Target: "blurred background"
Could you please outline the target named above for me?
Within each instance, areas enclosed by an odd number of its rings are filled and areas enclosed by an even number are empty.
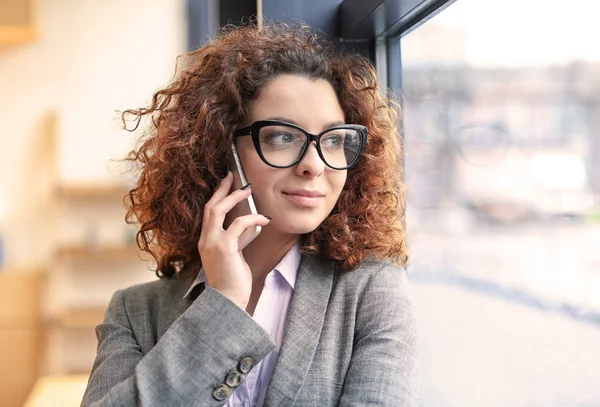
[[[375,62],[382,84],[399,96],[403,106],[404,165],[409,194],[407,215],[411,260],[408,271],[420,332],[421,406],[600,406],[600,59],[598,15],[600,4],[592,1],[488,0],[431,1],[427,0],[294,0],[289,2],[224,0],[103,0],[0,0],[0,406],[78,405],[96,350],[95,325],[99,323],[113,291],[156,278],[149,262],[138,253],[134,240],[135,228],[125,224],[122,198],[135,180],[120,161],[133,146],[137,135],[123,131],[118,111],[147,105],[154,91],[171,81],[177,56],[202,44],[221,25],[255,15],[286,21],[302,20],[326,32],[339,48],[361,53]]]
[[[135,228],[125,225],[122,198],[130,188],[133,176],[124,174],[128,168],[119,162],[134,145],[136,135],[122,130],[118,111],[145,106],[155,90],[167,84],[175,73],[176,56],[187,51],[187,8],[184,0],[157,0],[151,1],[0,0],[0,302],[0,407],[21,406],[37,377],[88,373],[96,351],[95,325],[102,321],[104,310],[114,290],[156,278],[149,263],[140,260],[134,240]],[[68,406],[69,380],[49,405]],[[82,400],[81,376],[74,376],[77,396],[76,406]]]
[[[527,0],[459,0],[401,39],[406,177],[409,194],[408,225],[412,260],[408,269],[421,330],[422,406],[600,406],[600,48],[595,45],[600,28],[592,19],[600,9],[599,2],[579,1],[564,2]]]

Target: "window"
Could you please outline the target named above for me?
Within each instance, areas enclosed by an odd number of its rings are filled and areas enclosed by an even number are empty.
[[[567,3],[530,0],[459,0],[401,39],[404,117],[405,167],[409,194],[407,216],[411,253],[409,272],[421,338],[422,406],[600,406],[600,109],[600,47],[596,46],[600,28],[595,20],[599,6],[594,2],[579,0]]]

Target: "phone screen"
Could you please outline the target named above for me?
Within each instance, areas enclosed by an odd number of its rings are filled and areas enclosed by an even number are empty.
[[[225,221],[225,228],[227,228],[233,221],[236,217],[251,214],[257,214],[257,212],[252,195],[251,194],[248,198],[238,203],[227,215]],[[235,191],[248,183],[234,142],[232,144],[232,151],[234,164],[234,168],[231,168],[234,179],[231,192]],[[259,226],[252,226],[243,232],[238,241],[240,250],[244,248],[260,234],[262,228]]]

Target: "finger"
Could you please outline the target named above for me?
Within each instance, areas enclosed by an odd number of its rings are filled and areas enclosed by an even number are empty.
[[[251,195],[252,191],[251,183],[246,186],[232,192],[218,202],[212,207],[218,210],[218,212],[222,212],[227,213],[235,206],[240,202],[247,198]]]
[[[229,194],[230,189],[233,182],[233,175],[229,171],[225,178],[221,180],[210,199],[206,202],[203,215],[203,223],[206,223],[208,220],[210,209],[218,203]]]
[[[244,231],[253,226],[265,226],[271,221],[270,218],[260,214],[253,214],[241,216],[235,219],[229,227],[226,232],[229,238],[233,238],[238,239],[244,232]]]
[[[250,188],[245,189],[239,189],[224,198],[219,202],[205,209],[206,224],[210,230],[223,232],[223,224],[224,224],[226,215],[239,203],[250,196],[251,192]]]
[[[212,198],[206,203],[213,202],[218,202],[228,195],[232,185],[233,181],[233,175],[230,170],[226,176],[222,179],[213,193]]]

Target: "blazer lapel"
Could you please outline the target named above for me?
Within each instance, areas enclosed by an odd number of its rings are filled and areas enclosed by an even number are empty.
[[[303,256],[301,261],[294,294],[291,302],[283,341],[265,398],[264,406],[292,406],[309,370],[319,341],[333,282],[333,268],[331,263],[309,256]]]

